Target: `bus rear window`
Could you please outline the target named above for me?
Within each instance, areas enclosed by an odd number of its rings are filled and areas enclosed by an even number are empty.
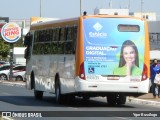
[[[121,32],[139,32],[140,30],[140,26],[138,25],[127,25],[121,24],[119,25],[118,26],[118,31]]]

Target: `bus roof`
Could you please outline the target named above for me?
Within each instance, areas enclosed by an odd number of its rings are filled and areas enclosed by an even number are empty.
[[[43,29],[39,26],[44,26],[45,24],[47,28],[47,25],[50,25],[56,23],[58,24],[59,23],[75,21],[75,23],[77,23],[76,21],[80,20],[78,19],[80,18],[84,18],[82,19],[89,18],[129,18],[143,20],[143,21],[146,19],[130,16],[126,16],[122,15],[124,16],[120,15],[106,15],[108,14],[104,15],[105,14],[101,15],[87,15],[78,17],[70,18],[61,19],[47,18],[38,18],[39,20],[36,24],[36,22],[33,24],[31,24],[31,28],[29,29],[34,30],[35,28],[38,29]],[[48,28],[51,27],[53,26],[48,26]],[[32,17],[31,19],[33,19]]]
[[[56,23],[59,24],[57,23],[70,22],[76,21],[73,23],[77,23],[78,19],[78,17],[75,18],[74,18],[60,19],[52,20],[44,21],[40,21],[34,24],[31,24],[30,30],[39,29],[43,29],[43,26],[45,26],[45,28],[50,28],[53,26],[50,26]]]

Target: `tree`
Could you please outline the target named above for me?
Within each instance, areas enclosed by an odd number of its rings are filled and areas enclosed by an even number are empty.
[[[1,36],[1,33],[0,35],[0,61],[2,59],[6,59],[7,57],[8,54],[9,56],[10,44],[10,43],[5,42]],[[12,43],[14,44],[14,47],[23,47],[23,43],[22,36],[16,43]]]
[[[7,43],[2,39],[0,39],[0,53],[1,59],[4,58],[6,58],[9,53],[9,51],[10,47],[8,43]]]

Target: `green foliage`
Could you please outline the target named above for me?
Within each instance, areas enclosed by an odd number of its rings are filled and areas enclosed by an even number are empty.
[[[10,45],[10,43],[5,42],[0,36],[0,57],[1,61],[3,58],[3,60],[6,59],[7,55],[9,55]],[[21,39],[19,40],[15,43],[14,42],[14,47],[22,47],[23,45],[23,40]]]
[[[7,57],[7,56],[9,52],[10,47],[9,44],[4,41],[5,40],[0,39],[0,54],[2,58]]]

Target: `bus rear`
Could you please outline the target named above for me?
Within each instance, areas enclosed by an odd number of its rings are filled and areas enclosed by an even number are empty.
[[[115,99],[110,96],[124,96],[120,98],[123,99],[127,96],[137,96],[148,92],[149,88],[149,76],[150,72],[149,67],[149,46],[148,29],[146,21],[136,18],[129,17],[107,16],[101,16],[91,17],[83,16],[80,21],[79,39],[77,43],[76,66],[76,73],[75,88],[76,92],[82,94],[84,93],[90,95],[98,95],[107,96],[108,103],[111,99]],[[124,101],[120,103],[124,103]]]

